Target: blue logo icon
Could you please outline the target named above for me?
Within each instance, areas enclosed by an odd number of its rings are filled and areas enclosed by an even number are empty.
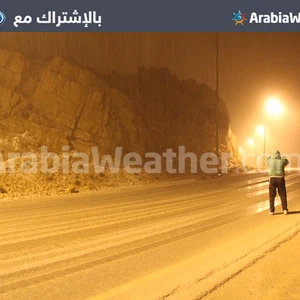
[[[6,18],[5,14],[4,13],[0,11],[0,25],[1,25],[5,22]]]
[[[233,13],[234,17],[233,16],[232,20],[235,21],[235,25],[244,25],[244,21],[248,20],[245,17],[246,13],[241,13],[240,9],[237,13]]]

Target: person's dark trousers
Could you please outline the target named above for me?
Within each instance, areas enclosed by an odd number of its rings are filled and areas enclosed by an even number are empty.
[[[269,194],[270,208],[270,212],[274,212],[275,210],[274,203],[276,195],[276,191],[278,188],[278,193],[280,197],[283,211],[284,210],[287,210],[287,195],[286,191],[285,178],[283,177],[270,177],[269,182]]]

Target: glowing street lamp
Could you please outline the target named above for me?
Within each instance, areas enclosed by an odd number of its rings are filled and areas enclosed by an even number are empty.
[[[265,130],[264,126],[261,125],[257,127],[257,131],[259,135],[264,135],[265,131]]]
[[[254,140],[251,138],[249,138],[247,142],[247,143],[250,147],[254,147],[254,165],[256,168],[256,146]]]
[[[271,98],[266,102],[265,111],[268,115],[274,116],[278,116],[282,113],[283,109],[283,107],[278,99],[274,98]],[[261,125],[257,127],[257,132],[261,135],[263,135],[263,145],[264,143],[263,150],[263,166],[265,166],[265,161],[266,145],[266,141],[265,126],[261,126]]]
[[[239,156],[241,160],[244,155],[244,150],[240,147],[238,148],[239,152]]]
[[[278,116],[282,113],[283,109],[283,107],[277,98],[270,98],[266,103],[265,110],[266,114],[273,116]],[[257,127],[257,131],[259,135],[263,136],[263,166],[265,166],[265,162],[266,146],[266,139],[265,126],[260,125],[260,126]]]
[[[252,138],[249,138],[248,141],[248,145],[250,146],[254,146],[255,144]]]
[[[281,114],[283,110],[283,107],[279,101],[275,98],[272,98],[267,101],[265,109],[267,114],[274,116],[277,116]]]

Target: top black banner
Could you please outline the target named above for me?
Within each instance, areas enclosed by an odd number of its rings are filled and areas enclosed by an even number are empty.
[[[270,32],[299,31],[300,25],[300,1],[281,1],[277,0],[271,1],[236,1],[166,0],[155,0],[149,1],[137,0],[81,1],[75,0],[67,3],[57,0],[42,3],[41,1],[25,1],[18,0],[2,2],[0,8],[0,31],[5,32],[97,32],[101,31],[110,32],[237,32],[241,31],[248,32]]]

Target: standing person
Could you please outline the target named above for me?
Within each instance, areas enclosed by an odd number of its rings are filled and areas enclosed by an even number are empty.
[[[286,216],[288,214],[287,201],[287,195],[285,181],[285,173],[284,168],[290,163],[286,158],[281,156],[279,151],[275,150],[270,157],[266,158],[266,163],[269,167],[269,190],[270,214],[273,215],[275,211],[274,203],[276,195],[276,189],[280,197],[283,211]]]

